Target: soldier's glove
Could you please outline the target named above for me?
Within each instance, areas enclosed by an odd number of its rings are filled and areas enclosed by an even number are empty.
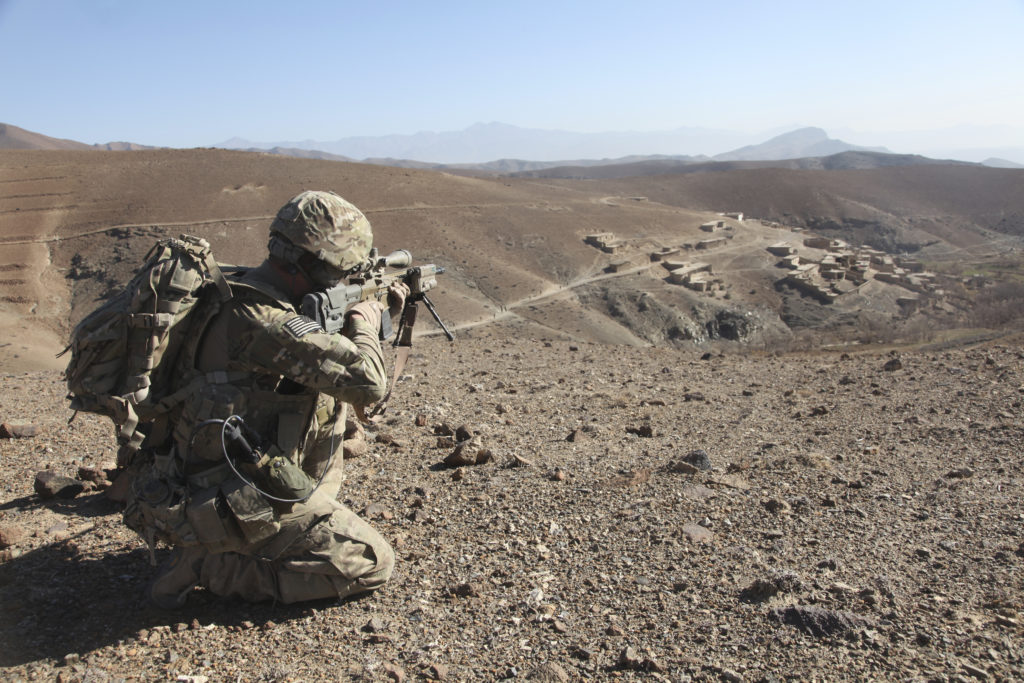
[[[388,295],[387,297],[390,316],[395,323],[400,319],[406,299],[410,292],[409,286],[405,282],[397,281],[388,288]]]

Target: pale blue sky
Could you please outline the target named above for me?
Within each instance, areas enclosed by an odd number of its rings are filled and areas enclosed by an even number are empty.
[[[119,140],[178,147],[208,146],[236,136],[258,141],[329,140],[352,136],[459,130],[478,122],[498,121],[523,127],[589,132],[620,130],[651,131],[693,126],[757,132],[798,125],[821,126],[831,133],[939,129],[957,125],[1021,127],[1024,120],[1024,0],[867,0],[831,3],[801,0],[694,2],[686,0],[469,2],[226,1],[208,0],[0,0],[0,121],[52,136],[97,143]]]

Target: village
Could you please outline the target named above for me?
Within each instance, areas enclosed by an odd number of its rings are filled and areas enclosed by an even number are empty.
[[[872,280],[898,286],[907,291],[896,299],[904,314],[910,314],[927,304],[940,302],[944,294],[935,274],[927,271],[920,261],[890,254],[868,247],[854,247],[842,240],[808,235],[800,239],[783,240],[766,247],[767,252],[780,258],[776,265],[788,272],[778,281],[817,299],[824,304],[832,303],[845,294],[855,291]],[[695,252],[707,252],[724,247],[744,226],[744,215],[738,211],[718,214],[723,218],[700,224],[699,229],[711,236],[696,241],[661,247],[648,252],[649,262],[661,264],[668,272],[666,281],[703,294],[727,290],[726,282],[715,275],[712,264],[700,259]],[[638,246],[630,241],[618,238],[613,232],[586,235],[585,242],[610,255],[624,256]],[[636,267],[632,260],[626,258],[613,261],[606,267],[606,272],[613,273]],[[802,228],[788,228],[799,237],[803,232]],[[770,227],[784,227],[772,223]]]

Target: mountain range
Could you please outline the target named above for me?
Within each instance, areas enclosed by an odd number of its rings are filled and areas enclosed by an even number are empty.
[[[894,152],[1008,167],[1024,164],[1024,145],[1014,144],[1021,136],[1021,130],[980,130],[974,137],[985,142],[958,151],[940,136],[922,133],[889,135],[896,145],[859,145],[830,137],[822,128],[810,127],[756,134],[692,127],[660,132],[622,132],[586,133],[522,128],[501,123],[480,123],[460,131],[418,133],[401,135],[347,137],[331,141],[312,140],[263,142],[234,138],[213,146],[220,148],[294,154],[297,149],[322,153],[318,158],[340,157],[387,165],[432,168],[444,166],[504,172],[563,166],[584,166],[658,159],[685,161],[763,161],[826,156],[846,151]],[[965,140],[968,133],[956,131]]]
[[[577,133],[519,128],[504,123],[477,124],[462,131],[369,137],[354,137],[331,141],[254,142],[236,137],[213,147],[218,148],[333,161],[355,161],[397,167],[494,174],[539,174],[563,177],[613,177],[631,173],[690,172],[742,167],[745,163],[769,162],[788,168],[849,168],[930,163],[934,160],[917,154],[894,154],[884,147],[857,145],[830,137],[822,128],[806,127],[778,134],[767,140],[727,147],[750,139],[749,135],[699,128],[682,128],[666,133]],[[0,122],[0,149],[110,150],[115,151],[153,149],[147,145],[131,142],[112,142],[91,145],[73,140],[50,137]],[[1024,168],[1009,157],[1024,159],[1024,149],[1005,148],[1005,157],[989,157],[980,163],[1001,168]],[[636,153],[640,150],[665,150],[688,149],[697,152],[692,154]],[[615,170],[581,172],[577,170],[612,166]],[[704,152],[715,148],[728,150],[710,155]]]

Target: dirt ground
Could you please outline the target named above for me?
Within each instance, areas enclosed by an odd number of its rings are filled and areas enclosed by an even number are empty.
[[[370,454],[348,462],[341,499],[368,518],[393,544],[399,561],[392,581],[379,592],[357,600],[290,606],[225,601],[197,589],[184,609],[168,613],[147,605],[142,592],[152,571],[144,543],[121,525],[118,507],[90,489],[71,499],[43,499],[34,491],[34,475],[44,468],[72,478],[115,457],[111,427],[101,418],[83,414],[68,425],[63,383],[55,370],[1,375],[0,422],[37,435],[0,440],[0,554],[0,678],[11,680],[111,681],[528,680],[900,680],[923,681],[1016,680],[1024,679],[1024,504],[1022,498],[1024,359],[1020,336],[963,348],[784,355],[734,355],[506,337],[495,330],[469,330],[454,345],[435,338],[420,340],[384,422],[370,432]],[[437,435],[440,425],[465,426],[493,456],[486,464],[455,468],[442,464],[453,449]]]

